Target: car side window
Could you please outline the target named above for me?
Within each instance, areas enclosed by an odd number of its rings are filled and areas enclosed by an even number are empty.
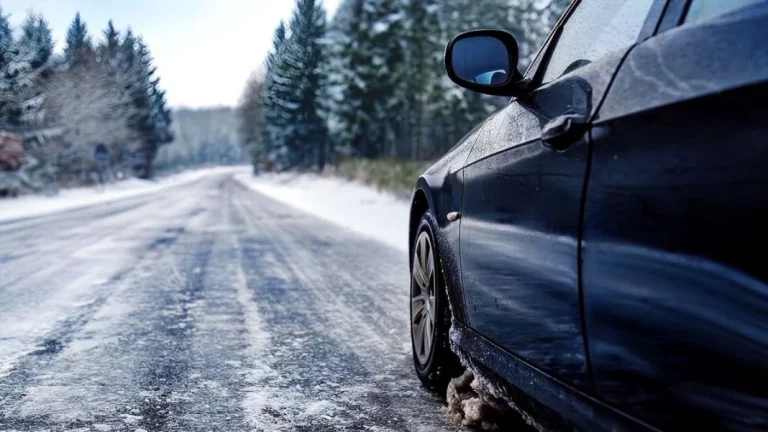
[[[611,52],[631,45],[637,40],[650,9],[656,0],[594,0],[583,2],[577,6],[565,23],[560,37],[555,47],[543,77],[543,83],[548,83],[577,67],[590,63]]]
[[[684,23],[691,23],[705,20],[743,6],[760,1],[758,0],[693,0],[690,5],[684,21]]]

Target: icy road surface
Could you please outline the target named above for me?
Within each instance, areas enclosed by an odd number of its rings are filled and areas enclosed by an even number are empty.
[[[0,223],[0,431],[224,431],[325,430],[424,431],[451,430],[442,402],[421,388],[412,370],[408,331],[407,258],[404,252],[361,236],[277,202],[236,182],[230,173],[214,173],[200,179],[143,195],[35,218]]]

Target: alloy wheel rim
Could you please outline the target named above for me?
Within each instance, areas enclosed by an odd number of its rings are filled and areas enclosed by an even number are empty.
[[[435,300],[436,286],[434,253],[430,237],[427,232],[422,232],[417,240],[414,252],[411,289],[411,320],[412,336],[415,354],[420,364],[426,364],[430,356],[434,344],[435,312]]]

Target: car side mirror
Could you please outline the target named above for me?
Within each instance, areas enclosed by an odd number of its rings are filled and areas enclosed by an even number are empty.
[[[522,90],[523,78],[517,69],[518,57],[518,45],[514,37],[505,31],[497,30],[477,30],[459,34],[448,43],[445,54],[445,66],[447,74],[452,81],[460,86],[479,93],[498,96],[515,96]]]

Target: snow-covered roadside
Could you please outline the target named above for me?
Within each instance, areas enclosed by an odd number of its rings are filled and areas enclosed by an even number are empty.
[[[388,193],[380,191],[374,187],[337,178],[324,177],[312,174],[266,174],[255,177],[248,173],[240,173],[234,177],[244,185],[258,192],[341,226],[399,249],[406,251],[408,246],[408,223],[410,207],[408,203]]]
[[[228,172],[241,173],[250,171],[249,167],[214,167],[187,171],[152,181],[132,179],[108,185],[103,189],[91,187],[62,190],[58,195],[50,197],[40,196],[26,196],[21,198],[0,200],[0,221],[5,221],[27,217],[38,216],[91,205],[109,202],[162,190],[162,189],[191,182],[211,174]]]

